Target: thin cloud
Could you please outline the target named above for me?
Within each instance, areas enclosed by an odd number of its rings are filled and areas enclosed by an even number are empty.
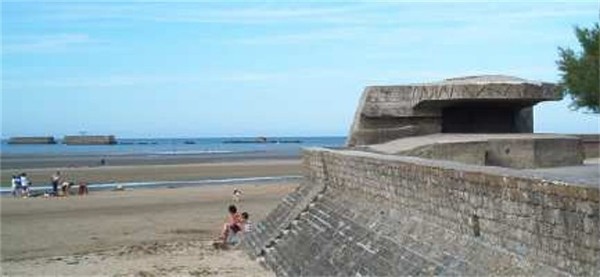
[[[480,15],[472,19],[481,20],[492,20],[496,21],[500,20],[505,21],[510,20],[515,21],[528,21],[537,19],[554,18],[565,18],[583,16],[597,16],[598,10],[596,9],[590,9],[590,7],[582,5],[578,7],[548,6],[531,6],[528,10],[527,8],[510,11],[506,11],[496,14],[492,17]]]
[[[318,41],[320,42],[325,41],[335,41],[358,38],[366,30],[363,28],[330,28],[328,29],[323,29],[294,33],[278,34],[255,37],[236,39],[233,41],[234,43],[249,44],[293,44]]]
[[[364,11],[365,7],[356,4],[348,5],[309,6],[296,4],[288,5],[266,4],[250,7],[242,3],[178,3],[174,4],[156,3],[130,3],[126,4],[118,3],[63,3],[61,4],[47,4],[35,8],[37,12],[23,17],[14,18],[19,21],[78,22],[87,22],[113,20],[138,21],[172,22],[179,23],[212,23],[235,24],[254,24],[292,22],[344,22],[354,19],[344,17],[346,15]],[[8,9],[12,8],[9,3]]]
[[[247,71],[233,72],[220,72],[189,74],[172,75],[166,74],[143,74],[96,76],[69,77],[45,79],[36,79],[34,83],[29,77],[23,77],[15,76],[4,79],[4,89],[8,91],[15,90],[35,88],[100,88],[153,85],[191,84],[200,86],[213,82],[244,83],[266,83],[323,78],[331,78],[344,76],[343,72],[337,70],[315,69],[302,69],[300,70],[290,70],[286,72],[251,72]]]
[[[80,77],[58,78],[38,80],[32,82],[26,78],[20,79],[5,80],[4,85],[7,90],[15,89],[36,88],[95,88],[118,87],[127,86],[150,85],[154,85],[176,83],[185,83],[196,82],[200,80],[200,77],[190,76],[174,76],[154,75],[120,75],[89,77]]]
[[[276,81],[285,80],[288,75],[280,73],[248,72],[242,72],[238,73],[231,73],[215,78],[220,81],[231,82],[264,82],[266,81],[271,82]]]
[[[54,35],[46,35],[22,37],[13,39],[7,38],[8,42],[3,45],[3,49],[4,53],[36,53],[55,52],[67,50],[75,46],[88,45],[94,42],[87,34],[58,34]]]
[[[177,7],[171,7],[167,10],[159,9],[155,6],[142,7],[137,13],[130,15],[132,19],[165,22],[207,23],[236,24],[262,24],[325,23],[337,25],[341,24],[355,26],[397,26],[401,24],[415,24],[421,22],[454,22],[461,23],[491,21],[517,22],[548,18],[584,16],[588,15],[595,16],[598,12],[585,4],[565,7],[554,5],[533,4],[527,5],[519,5],[513,2],[512,9],[501,9],[501,5],[484,5],[480,3],[444,4],[437,5],[430,3],[419,5],[413,9],[407,9],[406,3],[394,3],[356,4],[341,6],[286,7],[281,5],[264,6],[259,8],[245,8],[224,6],[207,8],[201,5]]]
[[[538,81],[552,82],[556,81],[557,71],[552,68],[540,66],[532,66],[528,67],[500,67],[494,68],[486,67],[444,70],[433,69],[429,70],[383,70],[366,75],[360,80],[367,85],[394,85],[414,83],[431,82],[440,81],[444,79],[465,76],[484,75],[489,74],[493,75],[498,74],[517,76],[527,79]],[[357,78],[361,74],[356,74]]]
[[[217,8],[204,9],[201,7],[197,9],[176,9],[168,13],[164,13],[159,16],[147,18],[162,21],[191,22],[222,23],[259,23],[289,21],[311,21],[343,14],[355,11],[355,9],[347,8],[291,8],[287,7],[249,8]]]
[[[597,16],[597,4],[585,3],[554,3],[550,5],[546,3],[504,3],[500,4],[478,3],[437,3],[409,4],[404,2],[352,3],[348,4],[292,3],[281,4],[273,3],[262,3],[250,6],[246,3],[154,3],[74,3],[48,4],[35,7],[36,13],[12,19],[19,21],[78,22],[104,24],[108,21],[128,22],[137,21],[167,23],[230,24],[252,25],[257,24],[278,24],[315,23],[358,27],[390,26],[439,23],[469,23],[490,21],[517,22],[548,18],[584,16]],[[7,3],[5,10],[10,10],[13,3]]]
[[[327,79],[332,78],[338,78],[347,76],[343,71],[336,69],[324,69],[321,68],[317,69],[310,69],[290,70],[286,72],[235,72],[222,74],[213,78],[220,81],[235,82],[269,82],[290,81],[294,81],[325,78]]]

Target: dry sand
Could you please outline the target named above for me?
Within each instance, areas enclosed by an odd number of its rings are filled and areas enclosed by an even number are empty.
[[[1,232],[2,275],[10,276],[21,275],[75,275],[79,276],[100,275],[122,276],[127,275],[150,276],[154,275],[233,276],[267,276],[272,274],[261,267],[240,250],[213,250],[210,243],[218,234],[226,215],[226,207],[230,204],[233,185],[193,187],[173,189],[143,189],[115,192],[111,191],[95,192],[86,197],[13,199],[5,197],[1,199]],[[244,194],[238,206],[241,211],[248,211],[255,222],[264,216],[279,203],[280,199],[294,189],[298,184],[249,185],[237,186],[243,190]]]

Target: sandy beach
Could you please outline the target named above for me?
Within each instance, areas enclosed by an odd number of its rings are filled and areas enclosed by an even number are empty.
[[[218,276],[266,276],[271,275],[240,250],[214,250],[210,244],[217,235],[226,215],[226,206],[231,203],[232,185],[192,187],[173,189],[148,189],[95,192],[85,197],[15,199],[4,197],[1,201],[1,233],[2,276],[27,275],[77,275],[144,276],[167,275]],[[296,187],[295,183],[235,186],[245,192],[238,206],[241,211],[248,211],[255,222],[266,215],[282,198]]]
[[[184,181],[193,183],[183,187],[132,188],[127,186],[125,191],[93,191],[86,197],[73,196],[69,197],[16,199],[7,195],[0,198],[1,212],[1,270],[3,276],[37,276],[41,275],[76,276],[157,276],[172,275],[195,276],[267,276],[272,275],[240,249],[216,250],[211,243],[218,235],[227,214],[227,206],[231,203],[233,187],[240,188],[244,193],[238,206],[240,210],[250,212],[252,221],[258,221],[277,205],[282,197],[293,190],[298,185],[290,181],[273,181],[265,183],[240,184],[235,181],[222,185],[194,185],[196,181],[233,179],[255,177],[301,176],[301,159],[262,157],[250,160],[207,158],[201,156],[185,155],[152,157],[143,155],[111,157],[109,163],[102,165],[95,164],[98,157],[55,155],[27,155],[19,156],[3,155],[2,184],[8,186],[11,175],[26,172],[34,187],[49,186],[51,175],[59,170],[65,181],[95,184],[138,182]]]
[[[26,172],[34,186],[49,185],[51,175],[59,169],[66,180],[74,182],[84,181],[90,183],[134,182],[155,181],[181,181],[228,178],[301,175],[301,162],[298,158],[293,160],[260,160],[207,163],[152,165],[139,164],[115,166],[76,167],[40,168],[2,169],[2,184],[9,186],[11,175]]]

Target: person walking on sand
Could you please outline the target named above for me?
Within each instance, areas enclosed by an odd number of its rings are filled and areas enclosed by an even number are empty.
[[[78,185],[78,195],[87,195],[89,192],[88,187],[86,182],[80,181]]]
[[[58,196],[58,187],[62,178],[60,171],[56,171],[56,173],[52,175],[51,179],[52,183],[52,190],[53,196]]]
[[[240,200],[241,194],[242,196],[242,191],[236,188],[234,188],[233,193],[233,201],[235,202],[239,202]]]
[[[20,185],[20,177],[13,175],[11,181],[11,186],[12,190],[11,193],[13,197],[16,197],[21,194],[20,193],[21,186]]]
[[[20,198],[22,195],[22,187],[21,178],[21,174],[17,174],[16,176],[15,174],[16,189],[17,193],[16,193]]]
[[[28,197],[29,195],[29,186],[30,184],[28,179],[26,173],[22,173],[20,177],[21,189],[23,198],[24,197]]]

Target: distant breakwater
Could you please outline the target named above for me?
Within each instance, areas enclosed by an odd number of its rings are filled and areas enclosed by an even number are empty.
[[[64,136],[63,143],[67,145],[109,145],[118,143],[114,135],[100,135],[98,136]]]
[[[50,136],[48,137],[12,137],[8,140],[8,144],[56,144],[55,138]]]
[[[68,145],[109,145],[116,144],[117,141],[114,135],[98,135],[90,136],[82,135],[80,136],[65,136],[62,141],[63,144]],[[8,144],[55,144],[57,143],[54,137],[50,136],[45,137],[12,137],[8,140]]]

